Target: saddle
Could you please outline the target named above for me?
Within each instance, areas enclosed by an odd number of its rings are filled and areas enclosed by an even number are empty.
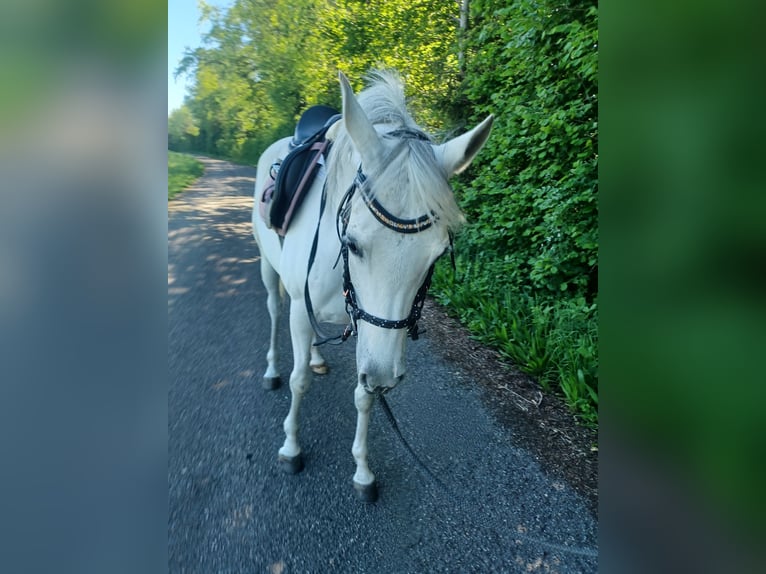
[[[294,135],[290,143],[290,151],[286,157],[275,162],[271,167],[270,173],[262,194],[260,204],[260,213],[266,224],[281,236],[285,236],[291,220],[301,204],[319,170],[320,163],[329,152],[330,143],[325,136],[327,131],[341,116],[336,110],[327,106],[318,105],[310,108],[304,112],[297,123]]]

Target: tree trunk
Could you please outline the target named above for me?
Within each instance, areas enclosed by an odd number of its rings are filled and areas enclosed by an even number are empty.
[[[459,0],[460,7],[459,20],[458,41],[459,45],[458,58],[458,62],[460,74],[464,76],[465,70],[465,57],[464,48],[466,39],[468,23],[469,0]]]

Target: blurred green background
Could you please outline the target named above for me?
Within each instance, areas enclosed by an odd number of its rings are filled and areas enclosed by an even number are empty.
[[[753,544],[766,534],[762,518],[766,506],[762,491],[766,469],[766,429],[763,357],[766,347],[766,291],[762,279],[766,270],[766,185],[763,174],[764,134],[764,94],[763,37],[758,23],[763,10],[754,3],[688,2],[609,3],[601,8],[601,43],[600,112],[601,120],[600,281],[601,291],[600,340],[603,422],[601,432],[626,434],[638,449],[698,497],[712,521],[724,524]]]
[[[630,2],[602,3],[599,12],[599,137],[600,433],[625,440],[600,452],[603,467],[622,458],[624,444],[683,485],[709,521],[730,532],[749,553],[758,551],[765,533],[763,485],[766,474],[766,416],[762,358],[766,351],[766,304],[762,279],[766,264],[766,188],[763,177],[765,88],[761,5],[754,2]],[[13,221],[46,246],[61,244],[63,235],[46,224],[61,220],[59,208],[67,205],[72,230],[97,229],[93,197],[105,197],[100,206],[122,214],[102,236],[113,237],[115,222],[128,222],[126,213],[159,223],[140,236],[162,236],[166,187],[165,62],[166,5],[150,1],[10,1],[0,5],[0,162],[5,178],[0,215],[4,277],[23,277],[24,263],[61,261],[61,254],[35,251],[37,244],[16,242],[7,222]],[[4,519],[29,520],[28,529],[15,522],[12,532],[32,532],[28,547],[14,538],[4,539],[5,558],[40,556],[37,533],[42,524],[59,524],[57,533],[82,531],[87,536],[103,514],[103,500],[128,501],[110,509],[125,524],[141,523],[128,534],[110,537],[115,556],[142,556],[125,548],[151,539],[165,545],[163,504],[133,504],[124,494],[147,477],[144,467],[130,472],[132,448],[103,449],[97,469],[118,496],[68,504],[65,496],[41,497],[46,488],[63,488],[41,458],[29,474],[39,479],[30,490],[28,480],[4,470],[17,505],[4,507]],[[115,402],[163,407],[166,398],[161,389],[134,402],[95,393],[82,376],[70,377],[50,357],[37,363],[54,365],[29,384],[11,359],[4,362],[2,435],[32,440],[36,452],[51,454],[50,436],[66,437],[66,424],[89,419],[40,410],[24,393],[40,396],[64,387],[89,417]],[[59,280],[72,273],[69,266],[58,276],[40,275],[35,290],[1,291],[0,312],[42,309],[45,298],[60,297]],[[125,269],[126,260],[163,300],[165,286],[152,275],[161,256],[158,251],[137,251],[139,258],[95,259],[100,276]],[[91,444],[78,441],[83,436],[108,436],[115,423],[135,424],[135,411],[118,411],[94,434],[91,427],[60,447],[80,447],[57,468],[80,468],[90,474]],[[50,128],[73,117],[61,101],[79,97],[91,111],[94,95],[103,107],[86,125],[109,136],[104,141]],[[2,323],[5,360],[19,356],[26,341],[31,354],[41,347],[16,328],[36,325],[28,320]],[[116,362],[136,341],[120,341],[119,349],[100,353],[101,366],[135,364]],[[619,497],[641,497],[634,484],[610,484],[610,473],[602,472],[602,482]],[[67,329],[68,342],[81,340],[86,358],[93,361],[92,334]],[[19,436],[27,413],[42,419],[40,435]],[[138,298],[109,291],[108,305],[129,305]],[[604,497],[601,526],[606,530],[620,524],[606,519],[614,498]],[[119,392],[144,379],[126,370],[120,379]],[[165,339],[163,309],[148,332]],[[61,541],[65,549],[92,548],[87,539]],[[132,513],[146,510],[158,528],[149,527]],[[165,466],[155,463],[150,470],[164,482]],[[102,571],[114,571],[109,560],[102,544]],[[56,317],[46,316],[38,332],[45,332]],[[167,371],[161,356],[155,372],[162,378]],[[147,189],[160,201],[143,201]],[[84,308],[91,304],[91,291],[85,290]],[[92,315],[75,315],[76,326]],[[84,257],[90,254],[71,250],[66,255]],[[158,443],[167,426],[158,424]],[[125,207],[138,201],[135,213]],[[56,571],[67,571],[59,559]]]

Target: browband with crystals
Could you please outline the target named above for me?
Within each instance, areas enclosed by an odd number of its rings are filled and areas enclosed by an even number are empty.
[[[415,219],[400,219],[389,212],[375,199],[370,196],[364,184],[367,179],[360,164],[355,181],[356,186],[361,190],[364,201],[370,211],[377,220],[385,226],[395,231],[402,233],[416,233],[429,228],[434,223],[435,215],[431,215],[425,214]]]

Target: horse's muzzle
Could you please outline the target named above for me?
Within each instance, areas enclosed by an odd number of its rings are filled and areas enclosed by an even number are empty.
[[[364,389],[367,392],[371,394],[376,393],[385,393],[396,387],[404,378],[404,374],[389,378],[375,377],[369,376],[365,373],[359,373],[358,379],[359,383]]]

